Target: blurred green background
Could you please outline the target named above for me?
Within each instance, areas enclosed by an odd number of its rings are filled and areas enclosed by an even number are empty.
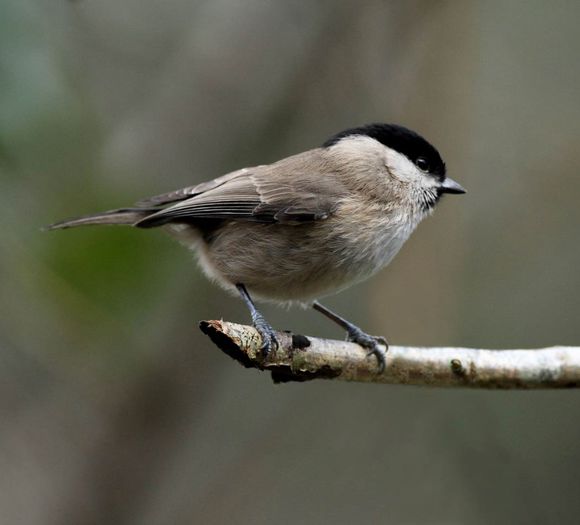
[[[580,60],[580,3],[569,1],[335,1],[303,2],[154,0],[1,0],[0,5],[0,296],[0,522],[33,524],[338,523],[576,523],[580,508],[580,394],[576,392],[481,392],[320,382],[274,386],[266,374],[245,370],[214,348],[196,329],[199,319],[249,320],[243,305],[204,280],[189,253],[159,231],[101,228],[42,233],[41,226],[65,217],[127,205],[143,197],[209,179],[242,166],[263,163],[318,145],[338,130],[372,121],[398,122],[420,131],[441,150],[451,175],[470,191],[465,197],[444,199],[434,216],[421,226],[389,268],[367,282],[325,302],[373,333],[385,333],[394,344],[453,345],[498,348],[580,344],[580,205]],[[317,314],[263,307],[273,326],[340,339],[343,334]]]

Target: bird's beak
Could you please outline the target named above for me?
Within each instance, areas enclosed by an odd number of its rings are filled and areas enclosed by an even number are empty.
[[[467,191],[457,182],[450,178],[446,178],[439,187],[439,193],[459,194],[463,194]]]

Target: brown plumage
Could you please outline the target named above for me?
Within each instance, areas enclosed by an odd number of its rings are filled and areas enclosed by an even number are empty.
[[[141,228],[164,227],[184,244],[198,252],[201,265],[207,275],[227,289],[239,291],[251,310],[254,323],[263,336],[265,352],[276,343],[272,330],[250,301],[250,294],[263,299],[284,302],[310,302],[315,298],[344,288],[371,275],[389,262],[418,224],[430,212],[442,193],[460,193],[464,191],[458,184],[445,177],[445,166],[437,151],[421,137],[399,126],[372,125],[340,133],[321,147],[283,159],[273,164],[241,169],[207,182],[156,196],[138,202],[135,207],[116,210],[55,223],[49,229],[56,229],[95,224],[124,224]],[[352,338],[382,356],[374,340],[348,323],[344,325]]]

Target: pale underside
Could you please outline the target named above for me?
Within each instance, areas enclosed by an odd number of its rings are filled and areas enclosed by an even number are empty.
[[[346,187],[339,174],[328,173],[323,150],[313,150],[283,160],[275,164],[240,170],[203,184],[154,197],[140,203],[144,206],[171,205],[141,221],[140,226],[156,226],[166,224],[169,231],[183,243],[197,252],[204,272],[226,289],[233,290],[236,283],[243,283],[255,298],[280,302],[308,302],[315,298],[341,290],[372,275],[391,260],[425,214],[402,209],[399,202],[360,199],[360,190]],[[325,177],[312,177],[317,161]]]

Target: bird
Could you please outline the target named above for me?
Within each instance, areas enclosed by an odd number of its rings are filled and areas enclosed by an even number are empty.
[[[357,343],[377,358],[378,373],[385,370],[387,339],[371,335],[320,303],[320,297],[335,293],[368,278],[389,264],[419,223],[431,213],[444,194],[462,194],[467,190],[446,175],[446,166],[437,149],[417,132],[397,124],[371,123],[336,133],[318,147],[282,159],[274,163],[239,169],[205,182],[140,200],[134,206],[63,220],[47,227],[53,230],[89,225],[126,225],[145,229],[162,227],[183,244],[197,253],[198,262],[206,276],[228,291],[239,294],[249,310],[253,325],[262,338],[261,352],[264,358],[279,346],[275,332],[253,300],[311,306],[346,330],[348,340]]]

